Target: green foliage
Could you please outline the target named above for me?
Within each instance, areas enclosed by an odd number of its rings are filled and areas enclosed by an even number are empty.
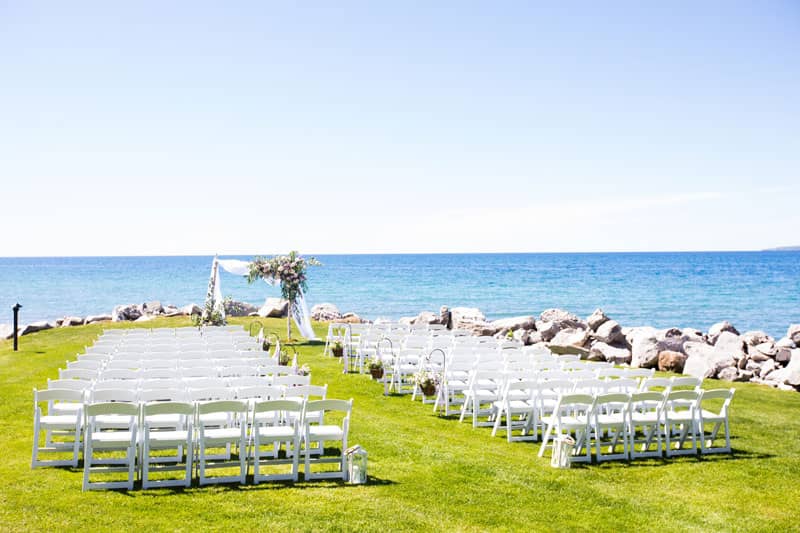
[[[215,303],[213,299],[206,301],[204,312],[199,315],[192,315],[192,323],[197,327],[208,326],[220,326],[225,324],[226,322],[223,316],[219,311],[215,309]]]
[[[307,267],[312,266],[318,266],[322,264],[314,258],[302,258],[297,251],[292,251],[287,255],[281,255],[270,258],[256,257],[251,264],[249,273],[247,277],[249,284],[259,279],[273,280],[280,283],[282,296],[294,304],[300,291],[307,291]]]
[[[691,531],[791,531],[800,523],[800,513],[795,502],[800,501],[800,394],[777,391],[756,384],[738,383],[730,414],[735,454],[694,458],[656,459],[574,466],[570,471],[549,468],[549,458],[537,458],[538,443],[507,443],[504,437],[491,438],[489,428],[478,428],[433,414],[430,405],[411,401],[409,396],[383,396],[383,386],[366,375],[342,375],[340,359],[322,356],[322,344],[297,344],[300,357],[314,366],[314,383],[329,384],[328,398],[354,398],[349,444],[361,444],[369,453],[369,485],[355,487],[332,481],[220,486],[126,491],[81,492],[81,470],[68,468],[29,468],[32,439],[32,387],[46,387],[47,378],[57,378],[57,369],[91,343],[104,327],[143,327],[132,323],[106,323],[45,331],[20,338],[20,352],[12,352],[10,341],[0,341],[0,447],[4,454],[0,466],[0,531],[214,530],[244,529],[324,531],[480,531],[492,530]],[[148,321],[146,327],[186,326],[191,322],[185,316]],[[278,333],[286,326],[280,319],[256,319],[266,326],[266,333]],[[248,325],[256,318],[231,318],[230,323]],[[727,384],[710,381],[704,385],[713,389]],[[323,337],[328,325],[317,325],[317,333]]]

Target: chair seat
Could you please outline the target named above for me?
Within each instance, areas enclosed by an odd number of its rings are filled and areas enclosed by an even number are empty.
[[[597,423],[602,426],[623,426],[626,422],[625,418],[621,415],[613,415],[601,414],[597,416]]]
[[[691,413],[687,412],[671,412],[666,415],[666,419],[674,423],[678,423],[693,422],[694,418]]]
[[[704,422],[722,422],[726,420],[726,416],[716,413],[704,410],[703,409],[701,416]]]
[[[40,427],[44,429],[74,429],[79,420],[74,413],[73,415],[46,415],[40,417]]]
[[[241,428],[215,428],[213,429],[205,429],[203,433],[205,441],[233,441],[238,440],[241,436]]]
[[[280,439],[293,438],[295,435],[295,431],[293,427],[289,426],[262,426],[258,428],[258,437],[266,440],[275,439]]]
[[[659,422],[659,418],[655,412],[639,413],[634,412],[631,416],[631,419],[634,424],[654,424]]]
[[[186,443],[189,438],[186,431],[153,431],[149,433],[148,439],[151,444],[167,445],[172,444],[177,445],[182,443]]]
[[[123,448],[127,447],[131,444],[132,432],[128,431],[100,431],[96,432],[92,432],[90,437],[93,447],[97,448],[101,447],[105,448],[112,447],[118,447]]]
[[[343,436],[341,428],[335,425],[316,425],[314,426],[309,426],[308,431],[308,436],[310,440],[340,440]]]

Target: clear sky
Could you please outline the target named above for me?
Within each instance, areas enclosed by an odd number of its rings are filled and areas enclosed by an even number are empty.
[[[255,254],[298,249],[305,253],[692,250],[758,249],[800,243],[800,7],[796,1],[538,2],[523,1],[337,2],[64,1],[0,0],[0,255]]]

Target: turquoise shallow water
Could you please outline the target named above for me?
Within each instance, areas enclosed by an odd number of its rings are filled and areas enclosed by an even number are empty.
[[[788,324],[800,322],[800,252],[707,252],[695,253],[492,254],[390,255],[342,255],[318,256],[324,265],[311,270],[308,303],[333,302],[343,311],[354,311],[367,318],[411,316],[424,309],[437,311],[440,305],[478,307],[491,319],[524,314],[536,314],[549,307],[562,307],[585,317],[599,306],[624,325],[689,326],[705,329],[718,320],[729,319],[739,330],[762,329],[777,337],[784,335]],[[57,318],[67,314],[84,315],[108,312],[118,303],[139,303],[154,299],[173,304],[203,303],[212,257],[165,257],[0,258],[0,322],[11,322],[11,308],[17,301],[22,304],[22,322]],[[259,304],[269,295],[278,296],[278,290],[263,283],[249,285],[242,279],[225,273],[222,279],[224,295]]]

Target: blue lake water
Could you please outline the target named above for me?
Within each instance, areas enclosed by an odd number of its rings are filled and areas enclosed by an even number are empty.
[[[489,319],[537,313],[549,307],[561,307],[585,317],[599,306],[624,325],[693,326],[704,330],[718,320],[728,319],[741,331],[760,328],[777,337],[783,336],[789,324],[800,322],[800,252],[706,252],[694,253],[479,254],[381,255],[340,255],[318,256],[324,265],[310,270],[308,303],[334,302],[342,312],[353,311],[366,318],[410,316],[422,310],[438,311],[440,305],[479,307]],[[0,258],[0,323],[11,322],[11,307],[17,302],[22,303],[21,322],[65,316],[107,313],[119,303],[140,303],[154,299],[178,305],[204,301],[212,257],[173,256],[159,257]],[[279,290],[260,282],[249,286],[244,279],[223,272],[223,295],[259,304],[268,296],[279,296]]]

